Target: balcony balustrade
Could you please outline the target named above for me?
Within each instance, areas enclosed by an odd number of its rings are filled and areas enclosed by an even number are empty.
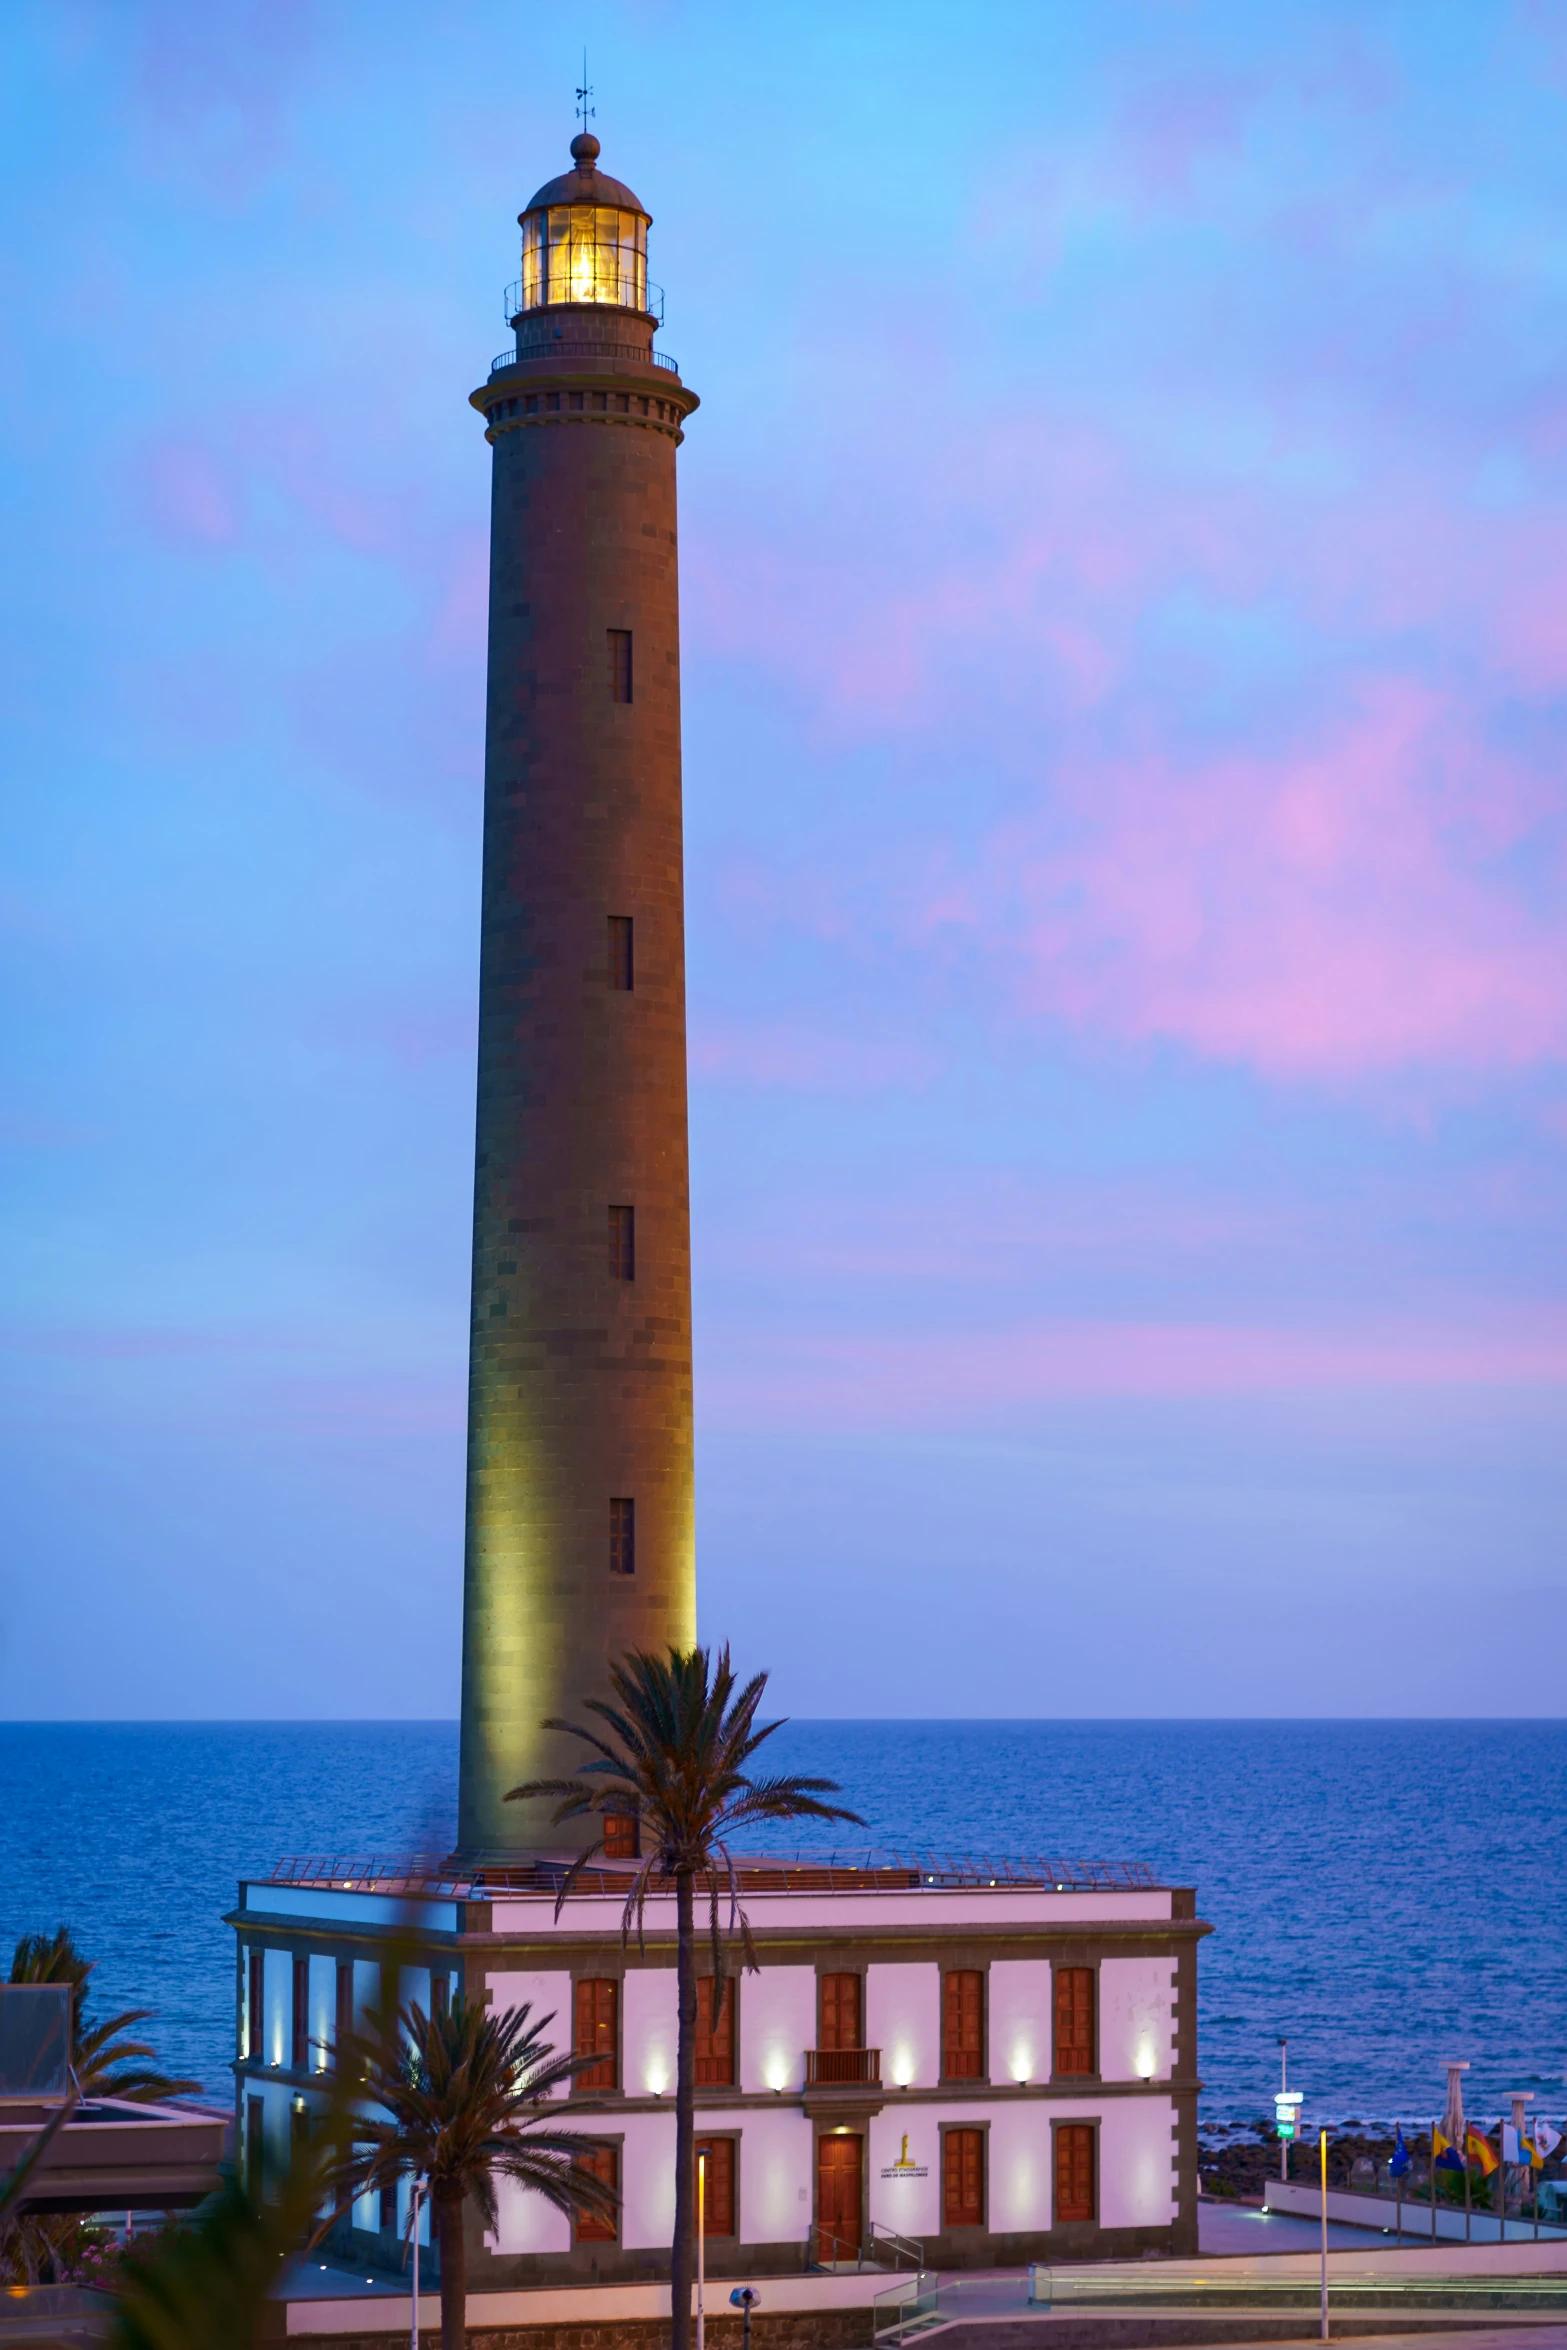
[[[806,2051],[806,2088],[824,2087],[881,2086],[880,2048],[850,2048],[846,2049],[814,2049]]]

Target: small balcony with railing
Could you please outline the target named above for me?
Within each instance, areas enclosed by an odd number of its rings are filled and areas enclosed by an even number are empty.
[[[808,2114],[851,2109],[858,2114],[879,2110],[885,2097],[881,2066],[881,2049],[873,2047],[841,2046],[805,2050],[804,2106]]]
[[[879,2048],[856,2047],[805,2050],[806,2087],[881,2087],[881,2052]]]

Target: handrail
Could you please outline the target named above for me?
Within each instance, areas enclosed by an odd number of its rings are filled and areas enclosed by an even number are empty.
[[[899,2345],[913,2332],[921,2331],[940,2321],[939,2284],[936,2274],[922,2269],[872,2299],[873,2345]]]
[[[823,2241],[835,2248],[831,2264],[835,2267],[847,2266],[851,2258],[857,2274],[865,2268],[865,2247],[862,2239],[843,2238],[835,2234],[825,2234],[820,2221],[812,2224],[807,2236],[808,2265],[821,2269],[828,2265],[821,2260],[819,2249]],[[838,2253],[845,2255],[840,2260]]]
[[[491,376],[543,360],[579,360],[585,358],[635,361],[678,374],[678,361],[665,353],[640,347],[584,341],[542,344],[525,352],[503,351],[492,360],[489,371]]]
[[[915,2271],[924,2270],[924,2243],[906,2237],[888,2228],[873,2218],[870,2222],[871,2248],[884,2244],[891,2248],[895,2259],[907,2257]]]

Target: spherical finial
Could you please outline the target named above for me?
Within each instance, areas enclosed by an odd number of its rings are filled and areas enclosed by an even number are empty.
[[[591,132],[583,131],[574,136],[570,146],[570,153],[580,169],[591,169],[601,151],[598,139]]]

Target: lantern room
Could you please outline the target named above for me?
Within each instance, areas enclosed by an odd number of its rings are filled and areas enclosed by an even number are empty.
[[[544,185],[518,219],[522,230],[522,276],[508,300],[513,325],[533,311],[557,305],[605,305],[650,313],[645,240],[651,219],[629,188],[595,168],[601,144],[591,133],[582,132],[570,144],[575,168]]]

